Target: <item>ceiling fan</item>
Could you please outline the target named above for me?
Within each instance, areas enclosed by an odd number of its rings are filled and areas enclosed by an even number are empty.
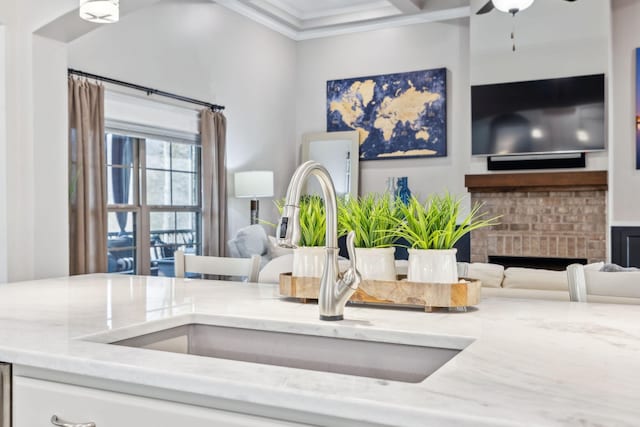
[[[535,0],[488,0],[476,13],[477,16],[491,12],[494,8],[502,12],[509,13],[514,17],[517,13],[526,9],[532,5]],[[512,47],[512,51],[516,51],[515,40],[515,30],[512,30],[510,37],[513,43]],[[569,2],[573,2],[577,0],[563,0]]]
[[[476,12],[477,15],[481,15],[489,12],[493,10],[494,8],[506,13],[509,13],[515,16],[515,14],[528,8],[533,4],[534,0],[489,0],[485,5]],[[565,1],[572,2],[577,0],[563,0]]]

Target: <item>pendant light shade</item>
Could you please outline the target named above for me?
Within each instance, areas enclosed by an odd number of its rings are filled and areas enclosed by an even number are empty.
[[[531,6],[534,0],[491,0],[495,8],[503,12],[510,13],[515,13],[524,10],[530,6]]]
[[[81,18],[94,23],[116,23],[119,19],[119,0],[80,0],[80,6],[79,13]]]

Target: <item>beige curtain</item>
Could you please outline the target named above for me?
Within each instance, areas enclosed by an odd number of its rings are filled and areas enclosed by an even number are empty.
[[[226,173],[226,117],[220,112],[216,112],[206,109],[201,111],[200,126],[200,131],[202,150],[203,207],[203,256],[224,256],[226,252],[227,230],[227,196]]]
[[[103,86],[80,79],[70,77],[68,84],[69,122],[69,181],[70,203],[69,207],[70,257],[70,275],[107,272],[107,200],[104,139],[104,90]]]

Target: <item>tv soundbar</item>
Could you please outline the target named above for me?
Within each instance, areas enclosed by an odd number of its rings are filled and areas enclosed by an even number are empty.
[[[585,153],[552,153],[550,154],[520,155],[514,156],[491,156],[487,157],[487,169],[493,171],[517,170],[538,169],[582,168],[586,167],[586,158]]]

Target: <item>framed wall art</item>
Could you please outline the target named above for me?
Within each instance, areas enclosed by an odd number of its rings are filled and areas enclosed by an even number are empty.
[[[327,81],[327,132],[357,130],[360,136],[360,160],[421,157],[443,157],[447,155],[446,136],[446,68]]]
[[[636,49],[636,169],[640,169],[640,47]]]

